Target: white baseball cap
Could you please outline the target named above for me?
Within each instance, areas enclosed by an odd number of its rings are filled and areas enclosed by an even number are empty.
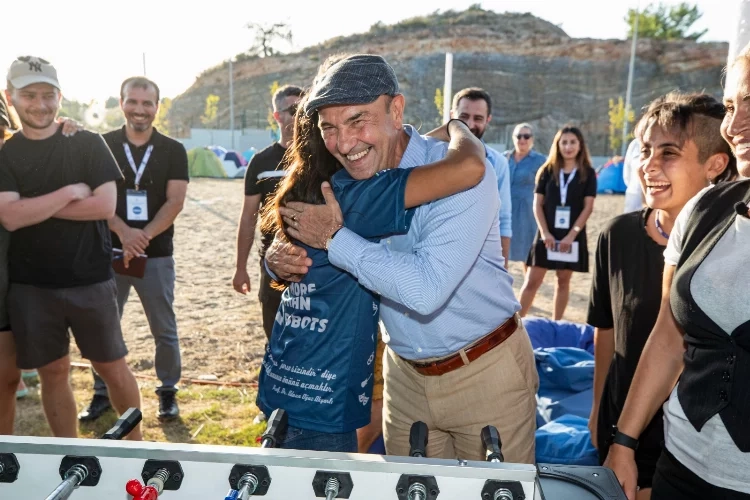
[[[59,90],[61,89],[56,70],[52,64],[44,59],[38,57],[28,56],[20,56],[11,65],[7,75],[7,79],[14,88],[21,89],[30,85],[38,83],[46,83],[55,87]]]

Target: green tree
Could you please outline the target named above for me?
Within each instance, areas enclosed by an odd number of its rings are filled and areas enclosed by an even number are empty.
[[[630,107],[626,110],[622,95],[617,100],[609,99],[609,145],[613,155],[619,154],[622,146],[622,136],[624,124],[627,117],[627,123],[632,124],[635,118],[635,113]],[[630,140],[633,136],[632,132],[627,135],[627,140]]]
[[[696,41],[704,35],[707,30],[690,32],[692,26],[700,19],[702,15],[697,6],[683,2],[677,5],[666,6],[660,3],[657,5],[651,4],[639,13],[636,9],[629,9],[625,20],[628,24],[628,38],[632,38],[635,19],[638,15],[638,37],[666,40],[673,40],[686,39]]]
[[[172,105],[172,99],[164,97],[166,98],[162,98],[153,124],[156,128],[165,133],[168,133],[170,125],[169,123],[168,116],[169,111]]]
[[[272,130],[275,135],[278,131],[278,125],[273,115],[273,107],[271,107],[268,112],[267,119],[269,125],[267,128]],[[270,94],[272,100],[274,95],[280,86],[278,81],[274,81],[270,87]]]
[[[119,98],[114,96],[110,96],[106,101],[105,104],[105,108],[108,109],[118,108],[119,106]]]
[[[218,110],[218,104],[220,100],[219,96],[213,94],[207,95],[204,114],[201,118],[202,123],[207,126],[215,123],[217,118]]]
[[[291,44],[292,40],[292,32],[290,27],[284,23],[276,23],[269,25],[265,25],[258,23],[249,23],[245,26],[253,32],[254,43],[248,50],[249,55],[259,55],[266,57],[280,53],[273,46],[274,41],[278,39],[284,40]]]

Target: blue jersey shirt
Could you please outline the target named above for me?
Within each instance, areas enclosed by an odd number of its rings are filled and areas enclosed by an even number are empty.
[[[327,251],[312,248],[295,241],[296,245],[302,246],[313,263],[301,283],[292,283],[284,292],[260,372],[257,405],[266,414],[282,407],[288,414],[290,426],[329,433],[349,432],[369,424],[380,296],[362,287],[353,276],[329,264]],[[332,187],[343,214],[345,227],[373,242],[390,235],[408,232],[415,209],[405,210],[405,188],[410,169],[394,168],[382,171],[369,179],[356,181],[343,168],[332,177]]]

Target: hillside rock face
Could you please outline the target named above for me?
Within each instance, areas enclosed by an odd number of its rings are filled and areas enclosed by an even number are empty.
[[[393,26],[374,25],[368,33],[333,39],[295,54],[263,58],[245,58],[234,64],[235,126],[264,127],[271,104],[269,89],[274,82],[309,86],[319,64],[329,55],[343,52],[381,54],[394,66],[406,99],[406,121],[426,132],[440,122],[440,115],[434,101],[436,90],[443,88],[445,51],[454,53],[453,92],[471,86],[482,86],[493,98],[493,118],[485,137],[486,142],[511,144],[512,129],[518,122],[528,122],[536,127],[536,149],[546,154],[556,130],[568,122],[582,127],[592,155],[608,155],[609,100],[625,97],[630,49],[630,40],[571,39],[559,27],[528,14],[498,14],[477,9],[460,13],[450,12],[407,20]],[[702,91],[721,97],[721,72],[726,63],[728,43],[642,40],[638,42],[632,104],[637,111],[657,97],[671,90]],[[218,128],[229,128],[228,64],[205,71],[185,93],[174,99],[169,120],[178,135],[186,133],[190,127],[199,127],[207,95],[220,95]]]

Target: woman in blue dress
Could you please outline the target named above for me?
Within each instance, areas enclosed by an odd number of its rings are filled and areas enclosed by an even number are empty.
[[[537,171],[546,160],[545,156],[533,150],[534,144],[533,127],[527,123],[521,123],[516,126],[513,132],[514,149],[509,150],[504,153],[508,161],[511,186],[512,216],[512,235],[509,260],[523,262],[525,268],[528,255],[533,243],[537,227],[533,212],[535,180]]]
[[[312,248],[294,240],[287,234],[287,238],[305,250],[314,263],[299,283],[290,283],[283,294],[259,377],[257,405],[266,415],[278,408],[284,409],[289,417],[287,434],[280,443],[280,447],[321,451],[357,452],[357,429],[369,424],[380,297],[360,285],[354,277],[330,264],[325,249]],[[268,230],[286,232],[287,228],[278,208],[294,201],[323,204],[321,184],[329,181],[342,211],[345,227],[374,242],[388,236],[407,232],[416,206],[469,189],[480,182],[485,172],[484,147],[461,121],[453,120],[437,131],[437,138],[451,141],[446,158],[429,165],[411,169],[393,168],[380,171],[368,179],[355,180],[327,150],[319,129],[317,112],[305,116],[303,101],[296,116],[294,142],[286,157],[289,172],[263,213],[263,223]]]

